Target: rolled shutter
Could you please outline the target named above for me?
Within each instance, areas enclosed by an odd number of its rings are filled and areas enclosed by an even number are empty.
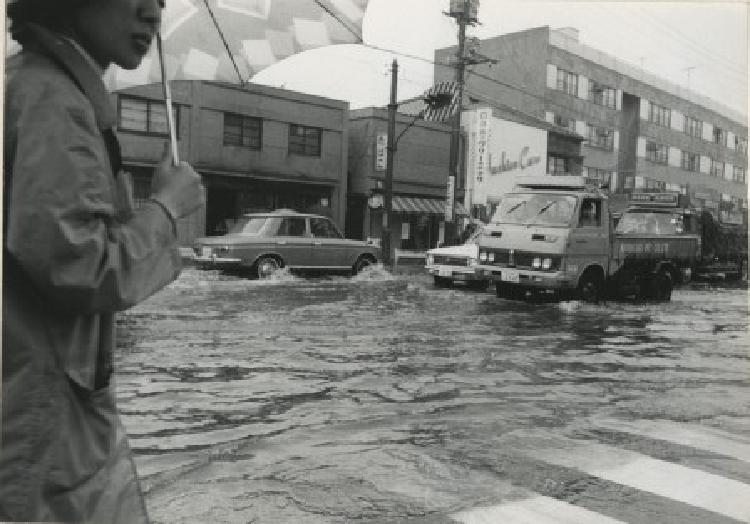
[[[648,120],[649,116],[650,103],[647,99],[641,98],[640,101],[640,118],[643,120]]]
[[[671,112],[671,129],[679,131],[683,131],[684,127],[684,115],[680,111],[672,109]]]
[[[578,75],[578,92],[577,94],[579,99],[587,100],[589,93],[589,82],[588,78],[582,75]]]
[[[557,66],[551,64],[547,64],[547,87],[551,89],[556,89],[557,85]]]
[[[588,137],[588,127],[586,123],[587,122],[575,120],[575,132],[580,135],[586,138]]]
[[[676,167],[680,167],[681,163],[681,151],[678,147],[670,146],[668,148],[668,165]]]
[[[637,139],[637,156],[643,158],[645,158],[646,154],[646,138],[644,137],[640,137],[640,135]]]
[[[733,164],[727,162],[725,163],[724,172],[724,178],[731,181],[733,178]]]

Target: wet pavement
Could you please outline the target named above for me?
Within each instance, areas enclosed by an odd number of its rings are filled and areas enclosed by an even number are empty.
[[[188,268],[176,282],[120,317],[117,371],[119,405],[131,439],[152,520],[165,523],[524,522],[750,522],[750,364],[747,290],[697,284],[674,292],[671,303],[519,303],[496,298],[493,290],[437,289],[424,273],[390,274],[377,268],[356,277],[304,278],[286,275],[271,281],[251,280]]]

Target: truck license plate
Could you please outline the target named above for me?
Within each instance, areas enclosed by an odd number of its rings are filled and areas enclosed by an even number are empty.
[[[440,268],[439,268],[438,272],[438,276],[443,277],[450,277],[452,276],[452,272],[450,269]]]
[[[512,270],[507,270],[503,269],[501,273],[501,280],[507,282],[515,283],[519,283],[519,272]]]

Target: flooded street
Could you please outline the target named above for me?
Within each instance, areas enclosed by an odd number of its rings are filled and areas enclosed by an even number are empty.
[[[120,317],[117,380],[119,404],[136,458],[152,520],[163,523],[526,522],[750,522],[750,368],[747,291],[698,285],[674,291],[671,303],[531,304],[496,299],[493,290],[438,289],[424,274],[390,274],[378,269],[355,277],[307,278],[289,276],[262,282],[187,268],[178,281]]]

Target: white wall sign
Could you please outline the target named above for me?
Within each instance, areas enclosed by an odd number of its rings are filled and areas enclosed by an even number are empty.
[[[454,197],[455,177],[453,176],[449,176],[447,182],[446,194],[445,211],[445,222],[453,222],[454,201],[455,195]]]
[[[386,171],[387,155],[387,133],[378,133],[376,137],[375,167],[375,171]]]
[[[497,198],[511,190],[516,183],[518,177],[528,175],[545,175],[547,159],[547,134],[545,130],[493,117],[491,108],[482,108],[462,113],[462,118],[468,136],[467,199],[465,203],[468,208],[474,204],[485,205],[489,198]]]

